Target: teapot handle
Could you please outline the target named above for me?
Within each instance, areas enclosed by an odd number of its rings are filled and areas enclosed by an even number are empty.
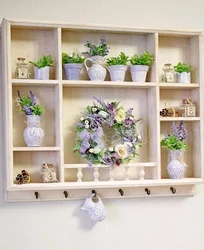
[[[88,67],[87,63],[89,60],[92,64],[92,59],[91,58],[87,58],[84,62],[85,67],[87,71],[88,71],[90,67]]]

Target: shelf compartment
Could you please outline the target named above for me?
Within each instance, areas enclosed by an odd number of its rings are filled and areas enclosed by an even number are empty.
[[[201,167],[202,158],[201,153],[202,155],[201,148],[201,129],[200,122],[194,121],[196,122],[184,122],[184,126],[185,126],[188,132],[188,135],[184,142],[190,147],[183,152],[182,153],[182,161],[184,161],[187,165],[188,166],[185,173],[184,177],[187,178],[202,178],[202,165]],[[167,165],[170,159],[169,154],[170,153],[168,149],[163,147],[161,149],[161,178],[169,178],[167,171]],[[166,131],[167,133],[171,131],[171,123],[162,123],[161,126],[161,139],[165,138],[163,132]],[[179,122],[175,124],[178,126]]]
[[[12,79],[12,85],[15,86],[40,86],[44,87],[49,86],[54,86],[59,84],[60,83],[56,80],[43,80],[27,79]]]
[[[45,135],[44,139],[41,146],[44,147],[50,147],[59,146],[59,131],[58,127],[59,115],[58,113],[59,105],[56,101],[59,95],[59,86],[42,87],[38,86],[34,87],[28,86],[13,86],[12,90],[13,100],[13,147],[25,147],[26,145],[23,137],[23,133],[26,128],[26,118],[25,113],[21,112],[20,108],[17,104],[17,90],[21,91],[20,92],[21,96],[28,95],[30,90],[37,96],[37,102],[43,106],[46,112],[41,116],[41,126],[44,131]]]
[[[101,81],[73,81],[63,80],[62,82],[64,87],[82,87],[105,88],[149,88],[156,87],[157,85],[157,83],[149,83],[147,82],[143,83],[131,82],[121,82],[105,81],[99,82]]]
[[[23,170],[26,170],[31,176],[31,185],[38,183],[42,183],[41,173],[42,163],[44,162],[53,164],[54,166],[58,166],[58,168],[57,173],[61,166],[60,165],[60,152],[44,152],[46,151],[38,152],[30,151],[23,152],[19,151],[15,151],[13,154],[13,159],[14,165],[13,170],[13,174],[14,180],[18,173],[19,173]],[[57,177],[59,180],[59,173]]]
[[[189,122],[200,121],[200,117],[160,117],[160,121],[163,122],[179,121],[185,121]]]
[[[187,36],[172,36],[161,34],[159,34],[158,52],[158,56],[160,81],[161,81],[161,77],[163,73],[163,67],[165,63],[172,63],[172,65],[177,65],[178,62],[181,62],[186,63],[192,65],[191,76],[191,81],[195,83],[199,83],[200,81],[200,59],[201,55],[200,54],[202,41],[199,35]]]
[[[126,33],[111,33],[108,31],[103,30],[103,32],[94,30],[95,31],[89,30],[74,30],[62,28],[62,44],[61,48],[62,52],[69,53],[75,52],[80,54],[89,50],[84,45],[88,39],[90,41],[94,44],[99,44],[101,36],[105,38],[110,49],[109,55],[110,57],[119,55],[121,51],[125,51],[127,55],[131,56],[137,53],[141,54],[145,51],[149,51],[155,55],[156,53],[156,46],[158,37],[156,33],[150,34],[138,34],[134,33],[130,34]],[[147,82],[151,82],[156,81],[156,74],[155,65],[153,64],[150,68],[147,77]],[[88,76],[85,67],[83,66],[80,76],[80,80],[88,80]],[[130,71],[128,70],[126,73],[125,81],[131,81]],[[107,74],[106,80],[110,79],[108,72]],[[64,74],[63,75],[63,79],[65,79]]]
[[[15,72],[16,68],[17,58],[21,57],[25,57],[27,64],[30,60],[36,62],[43,55],[52,55],[54,62],[54,66],[50,68],[50,79],[57,79],[58,52],[58,35],[57,28],[45,28],[43,29],[39,28],[25,27],[11,26],[11,60],[12,78],[15,78]],[[34,67],[30,62],[28,65],[29,72],[31,73],[31,79],[34,75]]]
[[[37,151],[43,151],[41,152],[46,151],[60,151],[60,147],[13,147],[13,151],[16,152],[20,152],[21,150],[21,152],[34,151],[32,152]]]
[[[159,83],[160,89],[171,89],[169,90],[176,89],[193,89],[198,88],[201,86],[197,83],[186,84],[182,83]]]

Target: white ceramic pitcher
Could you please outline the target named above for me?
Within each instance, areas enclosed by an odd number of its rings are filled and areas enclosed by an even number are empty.
[[[86,59],[84,63],[85,66],[89,77],[91,81],[104,81],[107,72],[104,66],[101,65],[104,63],[104,58],[101,56],[92,56],[94,57],[88,58]],[[92,66],[89,67],[87,64],[88,61],[92,63]]]

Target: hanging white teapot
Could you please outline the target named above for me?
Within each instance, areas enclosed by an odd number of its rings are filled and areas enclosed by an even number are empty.
[[[84,63],[85,66],[89,77],[91,81],[104,81],[107,72],[104,66],[101,65],[104,63],[104,58],[101,56],[92,56],[91,58],[87,58]],[[87,64],[88,61],[92,63],[92,65],[90,68]]]
[[[95,221],[103,221],[107,215],[107,211],[98,195],[96,195],[97,200],[95,203],[93,200],[93,196],[94,198],[95,194],[91,194],[90,196],[86,198],[84,203],[83,204],[81,208],[81,210],[86,210],[88,213],[90,218]]]

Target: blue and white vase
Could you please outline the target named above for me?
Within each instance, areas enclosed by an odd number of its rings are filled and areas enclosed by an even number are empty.
[[[170,161],[167,166],[167,170],[170,178],[173,179],[182,179],[184,176],[186,169],[187,166],[186,165],[181,159],[181,150],[170,150]]]

